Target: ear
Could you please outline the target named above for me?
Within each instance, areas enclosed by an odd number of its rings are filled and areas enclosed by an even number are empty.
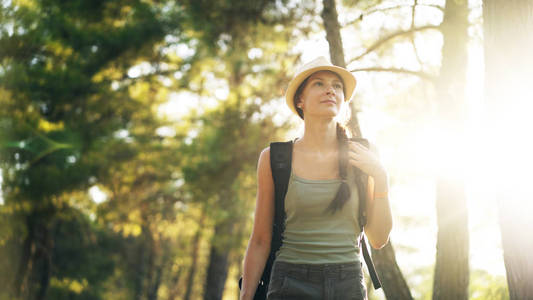
[[[299,95],[296,102],[296,107],[301,108],[299,109],[303,109],[303,102],[301,98],[301,95]]]

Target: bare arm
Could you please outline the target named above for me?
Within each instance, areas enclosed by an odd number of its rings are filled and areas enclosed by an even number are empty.
[[[368,180],[368,192],[367,197],[368,201],[366,209],[367,217],[367,223],[364,230],[372,247],[376,249],[382,248],[387,243],[392,226],[392,219],[388,196],[376,195],[381,193],[388,192],[388,181],[386,172],[379,160],[379,155],[376,147],[372,143],[367,147],[356,142],[350,141],[348,151],[349,163],[369,175]]]
[[[242,285],[240,299],[243,300],[253,299],[256,290],[269,254],[270,253],[273,221],[274,215],[274,186],[270,163],[270,149],[266,148],[262,152],[259,158],[257,173],[257,195],[253,229],[244,258],[243,275]]]
[[[367,221],[367,225],[365,227],[365,233],[367,236],[372,247],[376,249],[382,248],[388,241],[390,232],[392,228],[392,216],[388,196],[382,197],[375,197],[375,194],[384,194],[388,193],[388,179],[387,174],[383,168],[373,176],[369,176],[368,189]],[[379,157],[377,149],[374,145],[370,144],[369,150]]]

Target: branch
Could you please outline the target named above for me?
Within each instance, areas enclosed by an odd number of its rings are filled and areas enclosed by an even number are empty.
[[[349,26],[354,24],[359,21],[363,20],[364,16],[367,16],[377,12],[384,12],[388,10],[392,10],[405,7],[411,7],[414,5],[407,5],[403,4],[405,5],[399,5],[388,7],[381,8],[377,8],[370,10],[365,13],[360,14],[357,18],[346,23],[342,26]],[[420,6],[424,6],[436,8],[443,12],[444,12],[444,7],[438,5],[430,4],[420,4],[418,3],[415,5]]]
[[[418,31],[422,31],[428,29],[438,29],[440,25],[427,25],[422,27],[410,28],[409,30],[403,31],[399,31],[392,33],[387,36],[384,37],[376,42],[371,46],[363,53],[351,60],[348,64],[348,65],[355,61],[360,59],[364,56],[373,51],[390,40],[402,35],[411,34]]]
[[[412,33],[409,37],[415,54],[415,56],[421,68],[423,68],[423,64],[421,59],[420,58],[416,45],[413,34]],[[412,7],[411,14],[411,29],[415,28],[415,21],[416,7],[418,4],[418,0],[414,0],[414,3]]]
[[[406,74],[417,76],[423,79],[433,82],[436,78],[437,77],[424,72],[398,68],[389,68],[375,67],[371,67],[369,68],[362,68],[350,70],[350,72],[388,72]]]

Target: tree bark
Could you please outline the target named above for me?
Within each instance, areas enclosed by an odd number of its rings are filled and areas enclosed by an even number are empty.
[[[385,248],[379,251],[373,251],[373,260],[376,266],[384,290],[387,296],[394,297],[391,299],[412,299],[408,286],[397,264],[392,246],[389,243]],[[343,45],[340,32],[340,26],[338,21],[338,17],[334,0],[323,0],[324,10],[321,15],[323,20],[330,51],[330,56],[333,64],[342,67],[346,68],[345,60],[343,50]],[[351,117],[348,123],[348,127],[355,136],[362,136],[357,116],[358,111],[352,100],[351,105]],[[394,298],[396,295],[409,295],[409,298]],[[374,256],[375,252],[379,255]]]
[[[147,234],[149,237],[147,241],[147,246],[148,250],[147,257],[147,266],[146,275],[144,281],[143,290],[142,294],[144,299],[150,300],[150,294],[152,287],[153,280],[155,276],[155,272],[156,266],[155,267],[156,253],[156,242],[153,235],[152,231],[148,229]],[[150,228],[149,224],[147,224],[146,228]]]
[[[338,16],[336,8],[335,0],[323,0],[323,10],[321,14],[324,23],[324,27],[326,32],[326,38],[330,47],[330,57],[333,64],[341,67],[346,68],[345,58],[344,56],[342,40],[340,32],[340,26],[338,20]]]
[[[42,227],[42,247],[40,247],[39,256],[41,262],[42,268],[38,271],[40,271],[39,280],[39,287],[35,299],[38,300],[42,300],[46,298],[46,294],[48,290],[50,278],[52,260],[51,262],[51,252],[53,247],[52,240],[50,236],[50,230],[46,227]]]
[[[34,254],[35,245],[34,244],[34,222],[30,215],[26,219],[26,224],[28,233],[23,242],[21,251],[21,255],[19,263],[15,277],[14,286],[14,292],[16,299],[22,296],[28,285],[28,274],[31,273],[33,264],[32,262]]]
[[[450,178],[440,177],[437,183],[437,220],[438,224],[437,253],[434,280],[433,295],[433,299],[468,299],[469,269],[469,248],[466,200],[464,194],[464,187],[462,183]]]
[[[151,277],[153,261],[152,263],[153,242],[153,238],[145,216],[143,216],[142,232],[138,239],[137,254],[137,263],[135,266],[135,271],[136,273],[133,280],[133,290],[134,294],[133,298],[137,300],[142,300],[146,298],[147,293]]]
[[[162,253],[164,251],[165,241],[160,233],[156,237],[153,241],[153,249],[151,253],[152,259],[152,270],[150,278],[150,284],[147,293],[147,300],[157,300],[158,291],[160,286],[165,265],[168,261],[168,256],[166,252]]]
[[[194,277],[196,273],[197,268],[199,247],[200,241],[202,224],[200,222],[200,226],[196,232],[192,242],[193,246],[193,247],[191,255],[191,260],[192,258],[191,264],[187,278],[186,285],[186,291],[183,299],[186,300],[190,300],[191,298],[194,280]]]
[[[533,80],[533,34],[533,3],[528,0],[483,0],[485,67],[485,98],[488,115],[486,127],[490,130],[487,136],[498,136],[507,137],[511,134],[515,135],[530,136],[531,122],[528,127],[522,118],[516,115],[516,108],[522,108],[530,114],[530,110],[526,108],[531,101],[531,84]],[[533,243],[530,230],[533,226],[533,210],[531,193],[528,193],[531,178],[522,178],[521,174],[529,174],[533,166],[530,156],[532,150],[530,144],[522,139],[508,139],[503,144],[506,150],[496,151],[489,148],[491,156],[500,158],[491,164],[493,172],[509,175],[513,180],[500,180],[496,175],[490,185],[494,187],[498,208],[503,254],[509,292],[511,300],[526,299],[533,299]],[[521,163],[508,163],[509,156],[515,156],[513,160]],[[492,125],[495,119],[507,126]],[[518,149],[517,153],[506,153],[507,149]],[[490,146],[494,141],[486,141]]]
[[[15,277],[13,289],[15,298],[26,299],[45,299],[49,286],[51,267],[51,252],[53,248],[53,243],[48,225],[45,217],[36,212],[34,212],[26,216],[26,225],[28,229],[28,235],[24,241],[21,249],[22,253]]]
[[[464,300],[468,299],[469,272],[469,235],[466,199],[463,181],[457,172],[458,168],[452,168],[442,165],[436,180],[436,208],[438,229],[436,262],[433,286],[433,300],[443,299]],[[440,73],[436,85],[438,113],[437,117],[441,128],[452,137],[459,135],[464,129],[464,97],[466,82],[468,11],[468,1],[464,0],[446,1],[444,19],[441,25],[441,30],[443,37],[442,60]],[[461,149],[461,145],[454,143],[453,139],[444,136],[440,145],[440,152],[450,156],[463,155],[454,149]],[[445,160],[447,164],[454,165],[456,160]]]
[[[214,235],[211,246],[209,262],[205,284],[205,289],[204,300],[217,300],[222,299],[223,293],[228,271],[228,253],[231,246],[226,239],[229,237],[232,231],[233,223],[231,220],[224,220],[215,226]]]
[[[178,287],[180,282],[183,267],[178,267],[178,269],[175,273],[172,278],[169,282],[169,294],[167,299],[170,300],[175,300],[177,297],[179,293]]]

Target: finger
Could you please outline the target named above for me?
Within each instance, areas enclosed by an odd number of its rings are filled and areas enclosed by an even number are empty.
[[[349,159],[348,161],[352,166],[359,167],[359,162],[353,159]]]
[[[368,148],[361,143],[355,142],[355,144],[354,142],[355,146],[361,149],[369,150],[368,149]]]
[[[356,160],[360,158],[360,155],[357,153],[353,151],[349,151],[348,153],[348,157],[352,159],[356,159]]]
[[[355,142],[350,142],[349,147],[350,150],[355,151],[360,151],[361,148],[356,145],[359,145]]]
[[[349,145],[349,148],[355,150],[368,150],[365,146],[357,142],[355,142],[351,141]]]

